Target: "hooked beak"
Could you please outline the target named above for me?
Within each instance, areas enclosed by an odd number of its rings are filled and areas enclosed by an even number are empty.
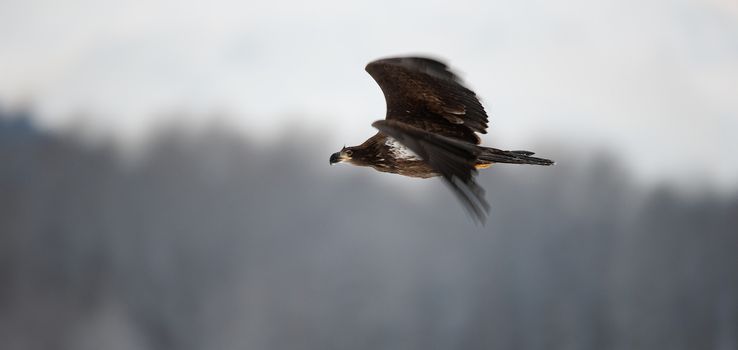
[[[341,161],[341,156],[340,152],[335,152],[337,153],[333,153],[330,157],[330,165],[332,165]]]
[[[340,152],[333,153],[330,157],[330,163],[331,165],[337,163],[338,163],[349,160],[352,158],[347,154],[346,154],[345,150],[341,150]]]

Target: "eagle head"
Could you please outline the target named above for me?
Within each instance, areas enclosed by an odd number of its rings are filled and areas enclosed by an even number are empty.
[[[334,153],[330,156],[330,164],[333,165],[331,164],[352,160],[353,150],[344,146],[341,150],[341,151]]]

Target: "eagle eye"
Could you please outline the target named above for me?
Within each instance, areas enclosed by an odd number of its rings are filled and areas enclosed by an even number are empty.
[[[352,157],[353,152],[352,150],[346,150],[345,154],[350,157],[351,155]]]

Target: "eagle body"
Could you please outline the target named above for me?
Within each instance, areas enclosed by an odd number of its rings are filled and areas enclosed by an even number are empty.
[[[352,156],[347,162],[354,165],[371,167],[378,171],[383,172],[396,174],[409,177],[422,178],[429,178],[443,176],[433,168],[412,150],[406,147],[401,143],[393,138],[385,135],[380,132],[359,146],[346,148],[342,151],[352,150]],[[479,160],[475,165],[475,169],[483,169],[491,166],[491,162]]]
[[[433,59],[421,57],[398,57],[373,61],[366,66],[366,70],[378,83],[384,94],[387,106],[386,118],[371,124],[380,131],[358,146],[346,147],[331,155],[330,164],[345,162],[355,165],[371,167],[379,171],[418,178],[442,177],[477,221],[483,222],[489,207],[484,198],[484,191],[475,181],[477,170],[487,168],[495,163],[550,165],[554,162],[543,158],[532,157],[533,151],[508,151],[481,146],[477,133],[486,134],[488,117],[476,94],[464,86],[461,81],[445,64]]]
[[[436,171],[411,150],[403,145],[398,141],[381,133],[378,133],[359,146],[347,148],[343,151],[350,150],[352,153],[349,163],[354,165],[371,167],[380,172],[392,173],[410,177],[423,178],[427,178],[434,177],[439,175]]]

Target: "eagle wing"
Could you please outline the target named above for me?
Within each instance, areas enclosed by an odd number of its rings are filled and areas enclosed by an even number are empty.
[[[476,145],[450,137],[437,134],[397,120],[380,120],[371,124],[382,133],[397,140],[422,158],[427,164],[441,175],[468,210],[479,222],[483,222],[489,207],[484,198],[484,190],[474,181],[474,176],[477,172],[475,167],[476,161],[482,149]]]
[[[366,70],[374,79],[383,91],[387,106],[386,119],[399,121],[430,132],[476,144],[480,142],[479,138],[475,133],[486,133],[488,118],[484,109],[474,92],[465,87],[458,76],[451,72],[445,64],[429,58],[413,57],[401,57],[376,60],[366,65]]]

